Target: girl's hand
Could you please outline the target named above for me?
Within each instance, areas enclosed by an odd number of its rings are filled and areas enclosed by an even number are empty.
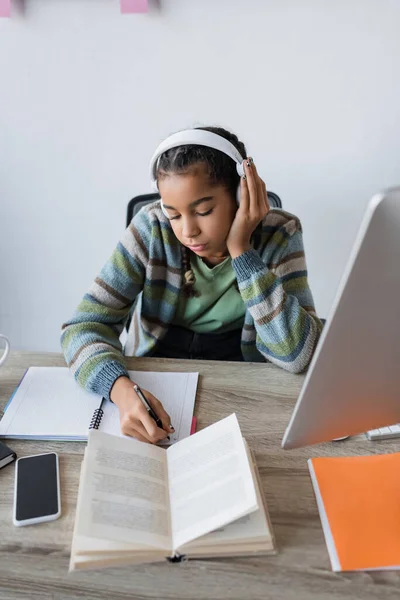
[[[157,415],[161,420],[163,425],[163,429],[159,428],[152,417],[148,413],[146,409],[134,390],[134,383],[127,377],[119,377],[113,385],[110,396],[112,401],[117,405],[120,415],[121,430],[123,434],[134,437],[138,440],[154,444],[166,438],[169,434],[174,432],[174,428],[171,425],[170,418],[164,409],[160,401],[153,396],[149,391],[142,390],[147,400]]]
[[[246,178],[241,177],[240,188],[240,203],[226,241],[228,250],[232,258],[236,258],[245,252],[250,249],[250,239],[253,232],[257,226],[269,212],[270,208],[267,195],[266,186],[263,180],[259,177],[253,159],[249,158],[244,163],[245,174]]]

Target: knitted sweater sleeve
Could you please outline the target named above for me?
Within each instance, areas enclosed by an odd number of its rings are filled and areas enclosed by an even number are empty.
[[[266,263],[268,253],[262,249],[260,253],[252,249],[231,261],[235,271],[241,295],[253,319],[256,330],[256,346],[260,353],[268,360],[293,373],[300,373],[306,369],[312,357],[322,329],[322,323],[316,314],[312,295],[308,282],[301,226],[298,220],[294,218],[279,229],[273,237],[272,242],[279,250],[272,258],[271,262]]]
[[[148,261],[149,238],[151,234],[151,225],[144,211],[140,211],[130,224],[114,251],[89,290],[85,295],[72,316],[62,327],[61,344],[67,364],[80,385],[85,389],[108,398],[113,384],[117,378],[127,374],[119,338],[124,327],[135,299],[143,288],[145,276],[145,267]]]

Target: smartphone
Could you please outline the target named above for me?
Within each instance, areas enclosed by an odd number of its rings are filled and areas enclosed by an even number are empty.
[[[15,526],[21,526],[39,523],[57,519],[61,514],[59,474],[59,466],[58,455],[54,452],[18,458],[16,462],[15,474],[13,522]]]

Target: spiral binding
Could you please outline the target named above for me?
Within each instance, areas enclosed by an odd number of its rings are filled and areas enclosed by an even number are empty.
[[[101,408],[99,408],[94,411],[89,427],[89,429],[98,429],[103,416],[104,412]]]

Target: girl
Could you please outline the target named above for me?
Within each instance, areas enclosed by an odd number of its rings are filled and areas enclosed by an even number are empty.
[[[268,361],[297,374],[307,368],[323,326],[316,314],[308,282],[300,222],[296,217],[282,210],[270,210],[265,184],[258,174],[256,166],[236,136],[221,128],[206,127],[179,133],[163,142],[152,161],[152,175],[162,199],[142,208],[133,219],[111,257],[78,307],[72,319],[63,325],[62,346],[67,363],[80,385],[111,400],[119,407],[122,432],[140,440],[154,443],[166,437],[173,429],[161,402],[144,389],[145,395],[162,421],[162,430],[148,414],[133,388],[134,383],[129,379],[119,338],[137,299],[124,352],[129,355],[222,360]],[[240,193],[239,207],[237,203],[238,185]]]

